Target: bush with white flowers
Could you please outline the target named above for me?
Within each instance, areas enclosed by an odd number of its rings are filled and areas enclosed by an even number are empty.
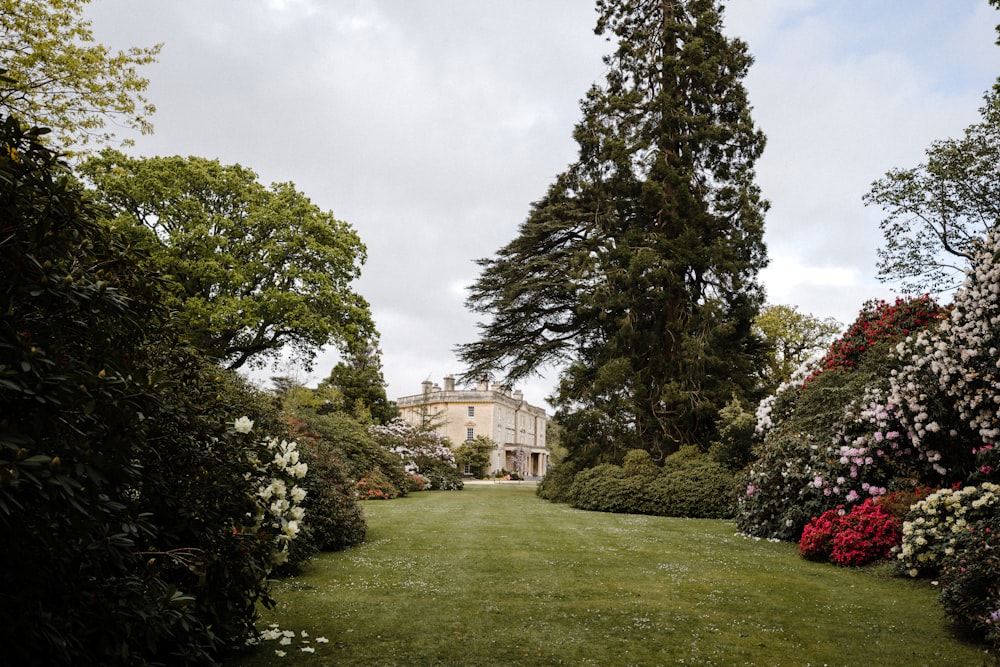
[[[956,293],[949,317],[936,328],[918,334],[897,346],[895,354],[908,363],[892,377],[893,400],[903,408],[901,412],[913,441],[927,452],[936,469],[944,475],[953,467],[982,480],[994,479],[993,450],[1000,441],[1000,304],[1000,234],[994,233],[986,239],[976,262],[963,285]]]
[[[996,515],[1000,510],[1000,485],[987,482],[977,486],[968,486],[958,490],[941,489],[915,504],[903,525],[903,535],[902,544],[897,555],[899,565],[909,576],[934,575],[951,559],[955,557],[955,545],[960,535],[968,531],[971,524],[980,519]]]
[[[255,500],[257,512],[242,530],[243,534],[255,534],[270,542],[271,567],[287,562],[289,556],[288,543],[298,536],[305,512],[301,505],[306,496],[306,491],[295,482],[304,478],[308,470],[307,464],[300,461],[296,443],[268,437],[258,445],[258,450],[249,452],[250,461],[255,467],[255,476],[258,482]],[[233,429],[239,434],[249,434],[254,423],[244,416],[234,421]]]

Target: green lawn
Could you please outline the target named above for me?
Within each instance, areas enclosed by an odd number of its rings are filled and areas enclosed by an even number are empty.
[[[666,665],[959,666],[994,665],[982,647],[965,642],[951,631],[936,602],[936,590],[927,583],[894,578],[887,567],[848,569],[801,560],[794,545],[739,538],[731,522],[590,513],[536,499],[533,484],[468,486],[463,492],[427,492],[392,501],[368,501],[364,506],[370,529],[367,543],[350,551],[317,557],[302,576],[275,584],[276,609],[265,613],[264,626],[273,623],[298,634],[290,646],[267,640],[256,654],[231,664],[246,667],[270,665]]]

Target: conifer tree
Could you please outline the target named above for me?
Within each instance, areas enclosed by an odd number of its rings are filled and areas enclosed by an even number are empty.
[[[630,448],[643,448],[659,459],[687,444],[708,445],[718,410],[735,395],[744,396],[753,391],[752,370],[763,352],[750,327],[764,299],[756,274],[767,264],[762,219],[767,206],[754,182],[754,163],[763,150],[765,138],[752,121],[743,79],[752,61],[744,42],[723,35],[720,6],[713,0],[599,0],[597,33],[617,42],[616,50],[604,58],[608,69],[605,84],[593,86],[582,103],[582,119],[574,130],[580,155],[532,208],[517,237],[491,258],[479,260],[483,271],[471,291],[468,306],[487,317],[478,341],[459,347],[469,378],[501,374],[508,384],[554,365],[564,366],[554,399],[570,453],[581,461],[618,460]]]

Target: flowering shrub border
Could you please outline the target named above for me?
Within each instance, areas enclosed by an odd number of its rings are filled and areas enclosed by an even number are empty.
[[[986,482],[978,486],[967,486],[958,490],[949,488],[941,489],[915,504],[903,526],[902,542],[897,556],[899,567],[912,577],[938,574],[941,568],[955,553],[955,543],[960,534],[967,531],[970,523],[1000,511],[1000,485]]]

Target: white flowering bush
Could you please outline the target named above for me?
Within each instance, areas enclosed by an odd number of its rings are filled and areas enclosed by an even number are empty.
[[[986,240],[961,289],[957,291],[949,316],[938,327],[920,332],[897,346],[895,352],[906,364],[892,376],[893,401],[903,408],[900,412],[913,442],[923,449],[942,475],[957,473],[983,480],[994,479],[996,472],[995,449],[1000,439],[1000,301],[1000,234],[993,233]]]
[[[373,425],[368,429],[376,442],[401,461],[404,469],[409,475],[422,477],[427,489],[456,490],[464,488],[461,476],[456,467],[455,456],[449,442],[434,431],[419,429],[398,418],[383,425]]]
[[[755,412],[756,422],[755,434],[762,438],[788,415],[781,408],[788,408],[788,404],[793,405],[806,380],[817,371],[824,356],[822,352],[817,352],[808,358],[794,371],[789,379],[778,386],[776,390],[760,402]]]
[[[305,512],[301,504],[307,494],[296,482],[303,479],[308,471],[307,463],[300,461],[296,443],[271,437],[261,441],[255,449],[248,450],[249,462],[255,467],[256,493],[254,499],[257,511],[246,524],[233,530],[246,535],[255,535],[268,544],[271,568],[287,562],[289,555],[289,543],[299,535]],[[233,430],[240,434],[249,434],[254,423],[244,416],[234,421]]]
[[[969,531],[970,525],[979,520],[993,516],[1000,512],[1000,485],[987,482],[977,486],[967,486],[958,490],[947,488],[939,490],[915,504],[903,525],[903,538],[897,557],[899,566],[910,576],[935,574],[955,555],[955,545],[961,535]]]

